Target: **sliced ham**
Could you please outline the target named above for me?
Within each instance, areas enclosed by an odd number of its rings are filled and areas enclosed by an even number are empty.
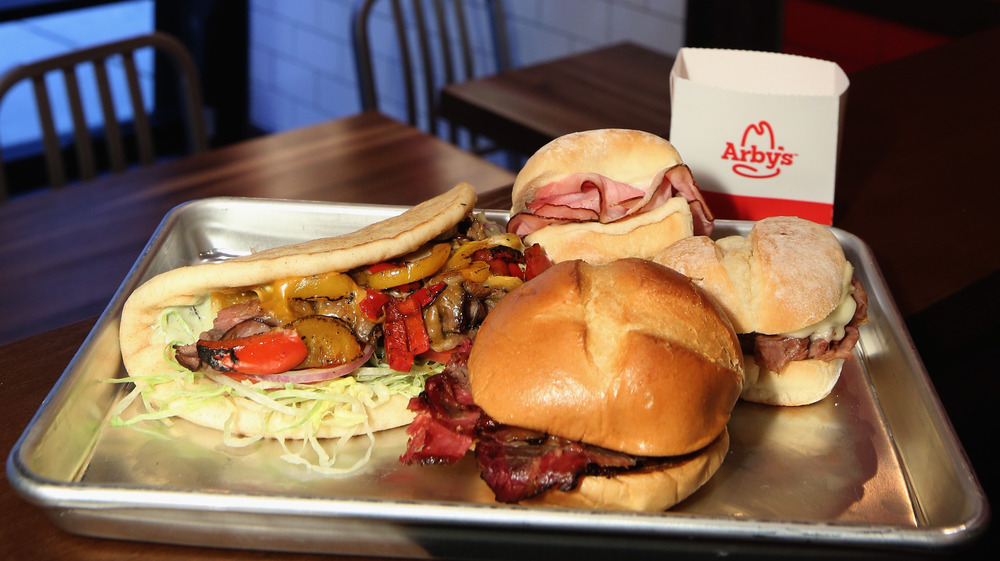
[[[694,220],[695,235],[707,235],[711,233],[714,219],[687,166],[681,164],[665,169],[656,175],[649,186],[637,186],[616,181],[599,174],[591,173],[572,174],[542,187],[536,192],[534,200],[526,204],[527,211],[516,214],[508,223],[508,231],[523,237],[547,225],[589,221],[608,223],[653,210],[674,196],[682,196],[689,202]]]

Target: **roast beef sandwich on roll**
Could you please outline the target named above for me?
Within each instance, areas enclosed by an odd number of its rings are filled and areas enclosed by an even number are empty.
[[[656,255],[653,259],[690,277],[723,307],[740,336],[746,361],[747,380],[741,397],[745,400],[774,405],[804,405],[816,402],[830,394],[839,378],[845,360],[852,357],[852,350],[859,338],[858,326],[867,322],[867,296],[834,234],[825,226],[798,217],[769,217],[756,222],[747,236],[729,236],[716,241],[702,236],[680,240]]]
[[[443,372],[430,378],[426,388],[410,405],[419,415],[407,429],[411,439],[401,460],[407,463],[446,464],[459,460],[471,447],[483,479],[498,502],[618,510],[663,511],[689,496],[711,478],[723,461],[729,446],[727,424],[742,387],[744,374],[738,338],[724,312],[686,277],[650,261],[632,258],[596,265],[577,260],[560,262],[508,294],[486,318],[466,354],[457,353]]]
[[[516,177],[512,193],[512,208],[507,230],[523,236],[528,244],[540,244],[553,262],[579,258],[594,264],[626,257],[648,258],[675,240],[694,235],[709,235],[713,226],[713,217],[690,171],[675,148],[665,139],[646,132],[627,129],[599,129],[570,134],[554,139],[529,158]]]
[[[156,275],[137,288],[124,303],[120,327],[121,354],[128,376],[115,382],[132,382],[135,388],[120,403],[115,420],[120,425],[151,419],[180,418],[224,432],[224,443],[242,446],[263,438],[304,440],[318,447],[318,439],[366,435],[410,423],[414,414],[406,408],[410,398],[419,393],[427,376],[442,369],[453,349],[475,332],[485,315],[510,289],[522,283],[526,273],[521,240],[473,213],[476,196],[472,186],[464,184],[395,216],[348,234],[269,249],[221,262],[185,266]],[[296,459],[319,471],[338,472],[337,459],[316,449],[316,460]],[[145,411],[125,418],[121,414],[134,401],[140,399]]]

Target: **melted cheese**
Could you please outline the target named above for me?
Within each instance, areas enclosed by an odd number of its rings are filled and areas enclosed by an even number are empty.
[[[813,340],[827,339],[832,341],[842,339],[845,334],[845,327],[853,317],[856,310],[857,304],[853,297],[854,288],[851,282],[853,275],[853,268],[849,264],[845,269],[845,278],[840,301],[833,311],[824,319],[812,325],[784,334],[789,337],[796,338],[809,338]]]
[[[253,289],[259,299],[262,308],[284,323],[294,320],[295,316],[290,307],[290,300],[297,298],[301,299],[317,297],[324,297],[333,300],[352,296],[356,302],[364,298],[364,293],[349,275],[337,272],[307,277],[297,277],[282,279]]]

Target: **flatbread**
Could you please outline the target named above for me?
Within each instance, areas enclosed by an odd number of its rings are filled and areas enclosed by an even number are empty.
[[[137,288],[125,302],[120,322],[120,341],[123,363],[130,376],[148,376],[171,368],[165,360],[165,343],[158,337],[156,327],[161,313],[166,307],[196,305],[206,294],[230,288],[259,285],[286,278],[345,271],[361,266],[391,259],[413,251],[452,228],[474,208],[476,196],[473,186],[461,183],[445,193],[411,208],[403,213],[348,234],[269,249],[223,262],[194,265],[171,270],[155,276]],[[220,429],[229,418],[235,423],[229,429],[236,434],[257,434],[263,420],[253,418],[260,407],[245,397],[229,397],[207,403],[180,416],[202,425]],[[406,424],[413,420],[404,399],[388,399],[375,411],[370,409],[369,424],[382,430]],[[194,382],[178,376],[176,380],[151,388],[145,397],[154,408],[189,383],[214,383],[197,376]],[[273,435],[268,428],[266,435],[287,438],[302,438],[301,431],[287,431]],[[339,436],[338,431],[325,429],[313,436],[332,437]]]

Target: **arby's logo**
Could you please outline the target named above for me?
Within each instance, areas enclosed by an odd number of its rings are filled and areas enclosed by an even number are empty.
[[[780,174],[783,166],[790,166],[794,164],[794,159],[798,154],[787,152],[784,146],[776,145],[774,132],[770,124],[765,120],[758,123],[748,125],[744,131],[739,146],[732,142],[726,142],[726,147],[721,158],[735,162],[732,167],[733,172],[741,176],[749,178],[767,178],[774,177]]]

